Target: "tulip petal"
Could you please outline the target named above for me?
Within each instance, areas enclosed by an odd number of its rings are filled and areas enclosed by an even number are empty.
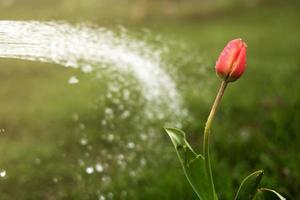
[[[235,40],[231,40],[225,47],[219,57],[216,63],[215,70],[216,68],[216,72],[221,78],[225,79],[229,79],[228,78],[232,72],[232,70],[235,64],[238,60],[241,53],[241,50],[245,47],[244,44],[241,39],[233,39]]]
[[[245,46],[243,46],[238,56],[237,60],[234,64],[230,74],[229,76],[230,80],[228,81],[232,80],[232,81],[236,80],[242,75],[245,70],[246,60],[246,50]]]

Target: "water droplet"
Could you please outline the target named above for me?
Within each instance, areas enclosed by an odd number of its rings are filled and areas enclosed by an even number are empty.
[[[68,81],[69,84],[75,84],[79,83],[79,79],[78,81],[77,77],[73,76],[71,77],[70,78]]]
[[[102,120],[101,123],[102,126],[106,126],[107,125],[107,121],[106,120]]]
[[[108,198],[111,199],[113,199],[114,196],[112,192],[109,192],[108,194]]]
[[[144,166],[146,166],[147,162],[145,158],[142,158],[140,161],[140,165],[143,167]]]
[[[108,99],[111,99],[112,98],[112,94],[110,93],[108,93],[107,96]]]
[[[114,114],[113,113],[113,110],[110,108],[106,108],[105,110],[105,114],[110,115]]]
[[[0,176],[1,178],[5,178],[7,174],[6,171],[7,170],[4,170],[0,171]]]
[[[110,134],[107,136],[107,140],[111,142],[112,141],[114,140],[114,135],[112,134]]]
[[[34,163],[38,165],[41,164],[41,159],[39,158],[35,158],[34,162],[36,162]]]
[[[85,65],[82,67],[82,71],[86,73],[88,73],[92,71],[93,69],[91,65]]]
[[[58,178],[54,177],[53,180],[54,183],[57,183],[58,182]]]
[[[91,166],[90,166],[86,168],[86,173],[89,174],[93,174],[94,172],[94,168]]]
[[[118,160],[123,160],[125,158],[123,154],[119,154],[117,157]]]
[[[83,130],[85,129],[85,125],[82,123],[80,123],[79,126],[80,129]]]
[[[88,141],[89,140],[85,138],[81,138],[80,140],[80,144],[84,146],[87,145]]]
[[[99,196],[99,200],[106,200],[105,196],[101,195]]]
[[[75,121],[78,121],[79,119],[79,115],[75,113],[75,114],[72,115],[72,119]]]
[[[157,117],[159,117],[157,118],[161,120],[165,117],[163,113],[159,113]]]
[[[84,166],[85,165],[84,161],[80,159],[81,160],[78,160],[79,167],[80,166]]]
[[[101,178],[102,182],[110,182],[111,181],[111,177],[107,175],[106,175]]]
[[[130,116],[130,112],[127,110],[125,111],[121,114],[121,118],[124,119],[128,118]]]
[[[78,67],[77,63],[72,60],[68,60],[65,64],[66,67],[78,68]]]
[[[12,40],[18,45],[18,41],[25,42],[34,42],[38,48],[27,45],[14,48],[10,47],[8,51],[21,58],[39,60],[43,58],[48,62],[77,67],[84,72],[92,72],[108,84],[103,87],[103,92],[92,101],[92,109],[97,109],[104,117],[99,120],[98,113],[92,115],[94,120],[98,120],[98,125],[103,127],[101,138],[105,144],[100,147],[91,146],[92,140],[86,134],[90,132],[92,127],[87,123],[86,127],[80,122],[87,118],[83,115],[74,114],[71,120],[77,124],[74,134],[78,146],[82,148],[79,157],[74,157],[76,166],[80,167],[82,176],[77,175],[77,179],[82,181],[89,174],[100,176],[110,175],[102,180],[109,180],[114,176],[114,182],[121,178],[115,171],[124,166],[127,173],[137,166],[136,174],[140,176],[139,169],[147,162],[138,159],[142,151],[134,151],[142,146],[146,153],[161,152],[152,146],[158,138],[149,134],[148,129],[149,120],[156,120],[171,116],[166,121],[173,124],[177,121],[181,121],[182,111],[180,96],[177,92],[176,85],[168,73],[168,64],[160,56],[162,50],[159,45],[159,53],[155,47],[148,48],[147,41],[132,40],[128,38],[119,38],[117,34],[108,30],[101,32],[98,28],[80,27],[63,24],[36,22],[0,22],[0,27],[8,26],[12,30],[2,28],[1,30],[8,30],[8,36],[12,35]],[[145,131],[143,135],[138,136],[138,142],[132,139],[133,134],[118,134],[119,127],[118,123],[120,118],[125,121],[130,117],[134,121],[139,121],[136,131]],[[77,76],[67,77],[66,82],[73,84],[85,81],[77,74],[70,74]],[[97,197],[102,194],[104,199],[109,199],[108,190],[104,193],[97,193]],[[48,181],[52,182],[61,181],[60,177],[56,178],[52,176]],[[101,160],[97,156],[99,163],[92,158],[100,151]],[[115,198],[119,198],[120,193],[115,193]],[[103,111],[103,106],[111,107]],[[106,149],[106,153],[102,153],[102,149]],[[59,146],[65,146],[62,141]],[[163,97],[166,92],[170,95]],[[127,195],[126,191],[121,194]],[[121,166],[117,165],[118,160]],[[25,31],[17,31],[21,29]],[[150,161],[147,165],[151,165]]]
[[[103,166],[99,163],[97,163],[96,166],[96,171],[99,172],[103,172],[104,170]]]
[[[135,148],[135,144],[133,142],[129,142],[127,145],[128,148],[131,149]]]
[[[140,134],[141,141],[142,140],[144,141],[147,140],[148,136],[144,133]]]
[[[124,100],[128,100],[130,95],[130,91],[127,89],[126,88],[123,92],[123,96]]]
[[[133,171],[130,171],[129,175],[132,177],[136,177],[137,173],[136,172],[132,170]]]

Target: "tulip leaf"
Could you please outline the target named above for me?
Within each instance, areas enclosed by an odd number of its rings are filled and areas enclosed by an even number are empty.
[[[258,191],[257,195],[255,199],[256,200],[286,200],[286,198],[285,198],[278,193],[274,190],[269,189],[265,188],[260,188]]]
[[[170,128],[165,128],[166,131],[171,139],[174,146],[179,159],[184,171],[185,175],[187,178],[193,189],[196,193],[200,200],[217,200],[217,196],[211,198],[209,192],[211,187],[209,186],[208,177],[205,170],[205,160],[203,156],[199,154],[197,155],[186,140],[184,132],[178,129]]]
[[[262,169],[251,174],[244,179],[241,184],[236,195],[235,200],[252,200],[256,194],[263,174],[263,173]]]

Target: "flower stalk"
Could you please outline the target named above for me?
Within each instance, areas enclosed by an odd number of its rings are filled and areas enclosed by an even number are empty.
[[[211,199],[215,199],[215,192],[211,167],[210,159],[209,146],[209,142],[210,130],[215,114],[223,96],[228,83],[226,80],[223,80],[212,107],[210,113],[206,122],[204,131],[203,148],[204,155],[205,161],[205,169],[208,177],[209,183],[210,188],[209,195],[211,198]]]
[[[196,153],[186,139],[185,133],[181,130],[173,128],[165,128],[166,131],[171,139],[176,151],[178,157],[182,165],[185,174],[190,184],[200,200],[218,200],[214,185],[211,166],[209,148],[209,143],[210,131],[214,117],[220,104],[222,98],[229,82],[233,82],[240,78],[244,72],[246,67],[246,43],[239,39],[233,39],[227,44],[221,53],[216,63],[215,68],[216,74],[223,79],[219,90],[213,104],[205,125],[203,144],[203,155]],[[269,199],[280,200],[287,200],[275,191],[270,189],[258,188],[263,174],[263,170],[258,170],[245,178],[242,182],[235,196],[235,200],[243,200],[247,199],[256,200],[260,199],[265,200]]]

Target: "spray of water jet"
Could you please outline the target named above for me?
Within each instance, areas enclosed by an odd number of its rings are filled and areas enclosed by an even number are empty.
[[[41,22],[33,21],[29,22],[21,21],[0,21],[0,57],[14,58],[45,62],[56,63],[68,67],[79,68],[84,72],[90,72],[106,64],[115,69],[121,72],[130,72],[139,80],[143,90],[143,94],[147,101],[149,107],[146,111],[146,116],[150,118],[157,117],[163,118],[161,108],[164,107],[164,112],[167,116],[169,111],[175,118],[182,114],[182,103],[178,94],[174,83],[170,77],[163,69],[163,63],[160,57],[160,51],[152,49],[144,42],[132,39],[127,34],[117,34],[104,28],[97,28],[83,25],[73,26],[65,23],[45,22]]]
[[[104,127],[100,139],[105,143],[111,144],[109,148],[105,145],[96,147],[89,141],[89,124],[81,121],[81,117],[74,111],[73,119],[78,125],[78,131],[81,135],[78,143],[84,150],[81,158],[77,159],[76,164],[83,169],[82,172],[87,175],[97,174],[101,176],[101,187],[95,192],[100,196],[111,196],[109,183],[113,181],[115,185],[120,179],[124,183],[125,173],[130,177],[124,186],[119,186],[124,190],[119,195],[128,196],[126,191],[129,187],[133,188],[139,178],[139,174],[144,168],[149,167],[160,166],[160,162],[154,163],[149,159],[149,155],[160,155],[162,150],[159,144],[161,137],[157,128],[147,125],[156,120],[167,121],[171,124],[180,127],[186,112],[174,82],[166,71],[166,64],[161,57],[161,49],[152,47],[142,40],[135,39],[123,30],[117,33],[104,28],[82,25],[75,26],[65,23],[29,21],[0,21],[0,58],[12,58],[53,63],[67,67],[78,68],[83,72],[93,74],[100,77],[104,75],[109,76],[108,90],[107,94],[101,96],[100,103],[105,98],[116,106],[100,106],[104,116],[99,123]],[[136,127],[134,129],[135,133],[120,134],[116,122],[118,117],[122,120],[135,120]],[[135,108],[138,112],[134,118],[129,105],[136,106],[138,100],[142,100],[143,109]],[[73,76],[69,80],[70,85],[80,83],[77,77]],[[132,97],[134,92],[140,92],[142,97],[136,99]],[[128,76],[133,76],[136,82],[129,81]],[[96,159],[89,159],[92,154],[98,155]],[[52,178],[55,183],[59,181],[59,177]],[[119,109],[121,115],[117,115],[115,109]],[[82,180],[83,175],[79,174],[77,179]]]

